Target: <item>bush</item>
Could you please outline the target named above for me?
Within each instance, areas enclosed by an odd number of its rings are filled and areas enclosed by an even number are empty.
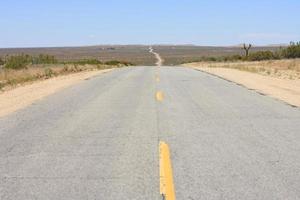
[[[49,78],[55,75],[55,72],[50,68],[46,68],[44,71],[46,78]]]
[[[45,54],[41,54],[37,57],[32,58],[32,64],[53,64],[57,63],[57,61],[54,56]]]
[[[112,61],[108,61],[104,63],[107,65],[117,66],[120,65],[127,66],[131,66],[134,64],[127,62],[123,61],[119,61],[113,60]]]
[[[120,63],[120,61],[118,61],[112,60],[114,61],[108,61],[104,63],[107,65],[119,65]]]
[[[300,42],[294,43],[295,42],[291,42],[289,46],[286,48],[282,50],[281,49],[281,53],[282,57],[287,58],[300,58]]]
[[[243,60],[243,56],[239,55],[234,55],[230,56],[227,56],[223,57],[223,61],[234,61]]]
[[[4,65],[5,64],[4,59],[3,61],[1,57],[0,60],[0,65]]]
[[[258,61],[267,60],[278,59],[278,57],[271,51],[258,51],[253,53],[252,54],[251,52],[247,58],[247,60],[252,61]]]
[[[96,59],[84,59],[82,60],[74,61],[66,62],[66,64],[71,64],[86,65],[86,64],[95,65],[102,64],[102,62]]]
[[[12,56],[8,57],[5,64],[5,68],[10,69],[22,69],[26,68],[27,65],[32,62],[32,57],[28,55],[20,54],[22,55]]]
[[[49,55],[41,54],[37,57],[33,57],[29,55],[21,54],[22,55],[11,56],[7,57],[6,63],[5,64],[5,68],[10,69],[24,69],[29,64],[52,64],[57,63],[57,61],[54,56]]]

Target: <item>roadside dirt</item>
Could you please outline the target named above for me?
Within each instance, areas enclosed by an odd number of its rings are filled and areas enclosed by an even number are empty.
[[[249,72],[241,71],[235,69],[225,68],[221,68],[199,67],[192,67],[195,69],[219,76],[223,78],[237,83],[243,85],[248,88],[253,89],[261,93],[268,95],[286,102],[294,106],[300,107],[300,79],[294,80],[275,78],[277,77],[271,77],[258,74]]]
[[[289,79],[293,80],[300,79],[300,59],[284,59],[280,60],[276,60],[258,61],[247,61],[225,62],[203,62],[187,63],[183,66],[198,67],[221,68],[226,68],[235,69],[240,71],[244,71],[248,72],[255,73],[266,76],[278,78],[283,79]]]
[[[111,71],[113,69],[105,69],[107,70],[95,71],[91,71],[83,72],[62,76],[57,77],[45,80],[34,82],[30,84],[18,87],[14,89],[2,92],[0,92],[0,117],[7,115],[25,107],[33,103],[34,102],[65,88],[73,85],[85,79],[104,73]]]

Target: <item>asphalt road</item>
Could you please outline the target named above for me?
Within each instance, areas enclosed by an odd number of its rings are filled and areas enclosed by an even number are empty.
[[[170,147],[176,196],[178,200],[221,199],[300,199],[300,109],[292,107],[280,101],[262,95],[238,85],[192,69],[176,67],[133,67],[120,69],[89,79],[37,102],[27,108],[0,119],[0,200],[22,200],[37,199],[46,200],[61,199],[65,200],[102,199],[108,200],[112,199],[145,200],[161,199],[159,192],[159,141],[165,141]],[[156,91],[162,92],[160,102],[155,97]]]

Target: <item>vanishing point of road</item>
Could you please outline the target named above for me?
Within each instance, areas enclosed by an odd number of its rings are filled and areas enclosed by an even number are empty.
[[[24,109],[5,117],[0,118],[0,200],[29,200],[33,199],[50,200],[58,199],[71,200],[103,199],[108,200],[149,200],[160,199],[159,150],[160,141],[164,141],[169,145],[176,199],[181,200],[220,199],[254,200],[261,199],[300,199],[300,110],[275,99],[257,93],[236,84],[196,70],[179,67],[131,67],[119,69],[91,78],[43,99]]]

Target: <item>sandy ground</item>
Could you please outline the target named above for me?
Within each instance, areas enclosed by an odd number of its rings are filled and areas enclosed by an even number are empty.
[[[223,78],[237,83],[243,85],[248,88],[253,89],[259,92],[273,97],[284,101],[292,105],[300,107],[300,79],[296,80],[282,79],[274,77],[270,77],[254,73],[236,70],[237,69],[224,68],[220,68],[198,67],[193,67],[193,68],[219,76]]]
[[[97,75],[111,71],[113,69],[105,69],[107,70],[82,72],[63,76],[60,76],[42,81],[38,81],[28,85],[21,86],[11,90],[2,92],[0,94],[0,117],[7,115],[13,112],[23,108],[33,103],[34,101],[39,100],[60,90],[75,84],[84,79]]]
[[[250,72],[282,79],[289,79],[293,80],[300,79],[300,59],[284,59],[280,60],[276,60],[258,61],[247,61],[225,62],[199,62],[183,64],[186,66],[195,67],[223,68],[225,68],[236,69],[242,71]]]

